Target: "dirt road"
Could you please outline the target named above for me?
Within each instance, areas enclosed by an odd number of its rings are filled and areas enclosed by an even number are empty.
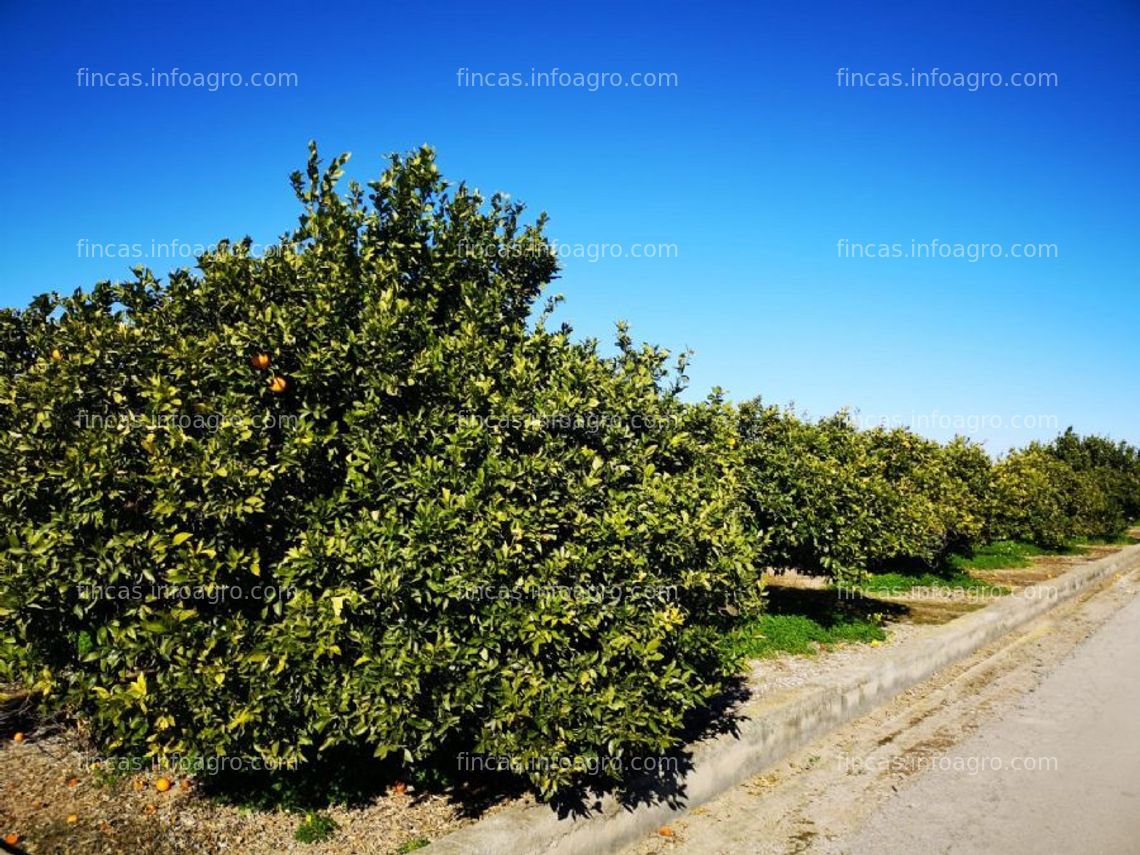
[[[816,853],[820,855],[901,855],[905,853],[1137,853],[1140,847],[1140,572],[1133,572],[1052,611],[1046,617],[1002,640],[868,716],[805,749],[764,776],[735,789],[626,851],[627,855],[682,853],[689,855]]]

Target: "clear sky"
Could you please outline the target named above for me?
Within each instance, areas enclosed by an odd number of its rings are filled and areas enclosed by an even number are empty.
[[[194,262],[181,251],[226,236],[268,242],[293,225],[297,211],[286,176],[304,163],[306,141],[314,137],[327,155],[351,150],[350,175],[364,180],[379,172],[381,154],[430,143],[446,176],[510,195],[552,215],[550,234],[568,255],[557,289],[568,297],[561,314],[582,334],[611,339],[614,320],[629,319],[635,337],[676,349],[693,348],[693,397],[719,384],[737,401],[759,394],[821,415],[847,405],[943,439],[959,429],[996,451],[1054,434],[1067,425],[1140,443],[1140,5],[1129,0],[1076,3],[451,3],[3,3],[0,15],[5,180],[0,305],[24,306],[34,294],[128,276],[128,266],[143,262],[159,272]],[[476,75],[555,70],[583,75],[580,85],[485,86]],[[200,85],[99,86],[94,75],[170,72],[205,74]],[[912,71],[928,73],[910,86],[859,86],[893,73],[910,83]],[[273,87],[248,85],[257,73],[296,75]],[[854,257],[865,243],[896,257]],[[614,85],[648,72],[659,85]]]

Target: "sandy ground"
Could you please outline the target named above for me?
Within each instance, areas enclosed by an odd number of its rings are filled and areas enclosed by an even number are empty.
[[[326,843],[302,844],[293,838],[303,814],[283,811],[253,812],[199,797],[190,778],[174,778],[170,791],[156,791],[157,774],[112,779],[92,773],[85,765],[84,742],[72,731],[9,745],[0,754],[0,825],[5,833],[20,833],[19,851],[34,855],[189,854],[201,855],[291,853],[321,855],[386,855],[413,841],[435,838],[472,820],[463,818],[457,806],[443,796],[418,797],[413,793],[390,793],[361,808],[335,808],[325,811],[340,825],[334,837]]]
[[[1140,850],[1140,739],[1135,734],[1140,695],[1140,599],[1136,597],[1047,675],[1038,688],[1024,696],[992,725],[947,752],[945,762],[932,767],[904,791],[895,794],[852,835],[822,848],[826,851],[856,855],[915,851],[962,854],[995,852],[1030,855],[1042,853],[1134,853]]]
[[[626,850],[621,855],[731,855],[961,853],[1136,853],[1140,836],[1140,741],[1134,735],[1140,692],[1140,570],[1110,580],[902,695],[882,708],[812,744],[763,775],[727,793]]]

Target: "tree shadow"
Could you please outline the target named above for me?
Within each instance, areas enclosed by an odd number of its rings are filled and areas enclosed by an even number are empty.
[[[743,678],[733,678],[722,692],[713,697],[706,706],[689,714],[680,736],[682,743],[677,749],[652,757],[640,757],[639,770],[618,780],[583,779],[576,786],[564,788],[550,801],[550,807],[561,818],[584,818],[603,810],[603,798],[614,797],[625,811],[632,811],[638,807],[666,804],[674,808],[683,807],[687,799],[686,779],[693,769],[693,744],[728,734],[738,738],[740,723],[748,719],[740,711],[753,694]]]
[[[903,604],[876,599],[852,588],[802,588],[773,585],[766,588],[766,615],[793,615],[807,617],[827,628],[856,619],[871,621],[883,618],[894,620],[905,618],[910,612],[910,608]]]

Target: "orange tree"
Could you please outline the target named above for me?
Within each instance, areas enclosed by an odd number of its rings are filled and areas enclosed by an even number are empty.
[[[869,561],[877,568],[917,566],[935,568],[940,566],[950,551],[968,551],[981,541],[985,523],[990,475],[990,464],[984,450],[960,436],[944,446],[902,428],[891,429],[875,428],[864,433],[876,478],[885,484],[886,501],[882,502],[868,546]]]
[[[0,513],[6,536],[0,559],[0,679],[24,683],[49,707],[83,716],[104,750],[152,755],[223,755],[303,762],[344,747],[421,765],[459,749],[510,757],[548,795],[593,759],[667,750],[676,743],[684,715],[707,700],[732,668],[715,643],[720,619],[759,608],[753,547],[742,518],[732,419],[718,397],[696,405],[679,402],[684,361],[673,371],[663,350],[634,344],[622,327],[612,356],[531,310],[557,268],[539,221],[523,226],[520,206],[444,183],[429,149],[394,158],[377,181],[339,192],[344,156],[322,169],[313,147],[306,172],[292,177],[303,210],[298,227],[262,258],[250,255],[250,242],[224,243],[162,284],[141,268],[132,281],[34,300],[28,309],[0,315]]]
[[[1123,533],[1130,523],[1140,520],[1140,451],[1126,442],[1114,441],[1098,436],[1080,436],[1070,427],[1046,447],[1050,454],[1070,466],[1080,481],[1074,509],[1080,536],[1111,538]]]
[[[866,570],[911,566],[938,567],[950,550],[967,550],[981,541],[989,507],[990,461],[981,447],[959,438],[943,446],[903,429],[859,430],[845,412],[813,422],[756,399],[738,408],[738,429],[744,464],[745,502],[755,527],[765,535],[764,558],[774,566],[827,575],[841,583],[856,582]]]
[[[1079,534],[1074,513],[1074,501],[1080,490],[1080,482],[1070,465],[1052,455],[1039,443],[1032,443],[1027,448],[1013,450],[995,465],[991,510],[988,516],[988,527],[991,538],[1024,540],[1052,550],[1063,547]]]
[[[989,525],[992,536],[1026,540],[1050,548],[1059,548],[1078,538],[1113,538],[1121,535],[1140,514],[1140,451],[1127,443],[1094,436],[1081,437],[1070,428],[1050,444],[1032,443],[1025,449],[1011,451],[996,466]]]
[[[764,558],[774,566],[828,575],[841,582],[853,582],[864,572],[882,517],[893,504],[893,493],[878,473],[865,436],[843,412],[815,423],[799,417],[793,410],[763,404],[760,398],[740,406],[738,428],[744,463],[745,501],[755,527],[765,535]]]

